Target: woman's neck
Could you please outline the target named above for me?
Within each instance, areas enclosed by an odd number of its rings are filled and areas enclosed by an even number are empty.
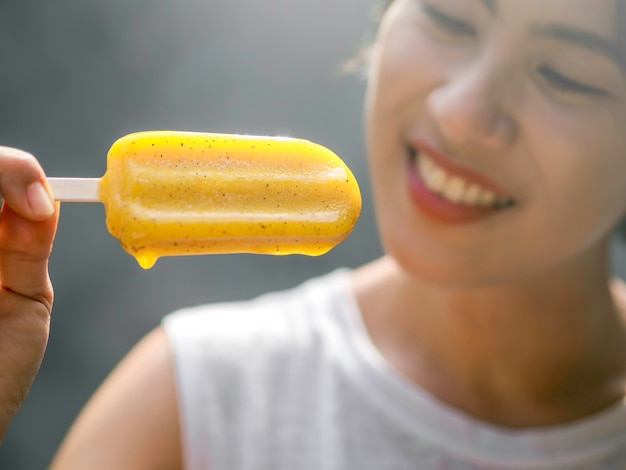
[[[483,288],[462,289],[434,286],[409,277],[388,257],[356,272],[354,278],[357,296],[367,326],[374,343],[391,364],[419,385],[429,390],[441,399],[475,416],[497,424],[518,427],[545,425],[571,421],[603,408],[623,397],[626,366],[626,336],[623,322],[610,291],[607,270],[601,265],[574,267],[522,284]]]

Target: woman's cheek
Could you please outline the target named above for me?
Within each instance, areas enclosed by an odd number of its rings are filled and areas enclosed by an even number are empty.
[[[548,140],[535,160],[544,185],[539,190],[547,202],[546,207],[552,209],[555,228],[561,232],[568,234],[572,243],[581,243],[585,246],[607,235],[626,209],[626,158],[619,157],[626,154],[626,147],[621,136],[614,132],[610,132],[612,125],[609,120],[596,115],[596,124],[592,125],[588,120],[580,118],[576,123],[572,118],[564,120],[569,124],[560,129],[556,120],[551,123],[544,123],[545,128],[555,129],[552,133],[542,133]],[[597,122],[606,122],[602,129],[610,131],[599,134],[592,130],[597,128]],[[569,139],[557,140],[549,135],[569,136]]]
[[[444,80],[448,66],[444,57],[437,53],[437,48],[430,44],[428,39],[422,38],[416,31],[407,31],[401,25],[379,38],[377,57],[372,72],[376,77],[377,93],[384,98],[383,104],[385,109],[391,109],[395,111],[406,107],[418,97],[423,97]]]

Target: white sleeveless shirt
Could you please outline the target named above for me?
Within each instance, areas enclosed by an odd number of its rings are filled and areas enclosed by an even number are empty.
[[[251,301],[209,305],[182,310],[167,316],[163,322],[172,348],[176,374],[185,468],[191,470],[359,470],[502,469],[529,470],[626,469],[626,405],[622,402],[594,416],[568,425],[528,430],[513,430],[486,424],[446,405],[396,372],[379,353],[368,336],[345,270],[339,270],[285,292],[268,294]]]

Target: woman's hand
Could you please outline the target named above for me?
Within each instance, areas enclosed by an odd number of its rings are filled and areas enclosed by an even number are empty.
[[[50,253],[58,219],[58,207],[54,204],[46,185],[44,172],[35,158],[26,152],[6,147],[0,147],[0,192],[4,200],[0,216],[0,444],[3,439],[8,425],[26,397],[39,368],[47,345],[53,292],[48,273],[48,258]]]

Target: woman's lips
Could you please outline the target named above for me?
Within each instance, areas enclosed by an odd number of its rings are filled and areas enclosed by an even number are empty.
[[[408,175],[408,187],[411,198],[415,206],[423,213],[431,218],[443,223],[454,224],[468,223],[494,214],[515,205],[515,200],[507,196],[499,186],[482,175],[457,165],[438,152],[422,142],[413,142],[407,147]]]

